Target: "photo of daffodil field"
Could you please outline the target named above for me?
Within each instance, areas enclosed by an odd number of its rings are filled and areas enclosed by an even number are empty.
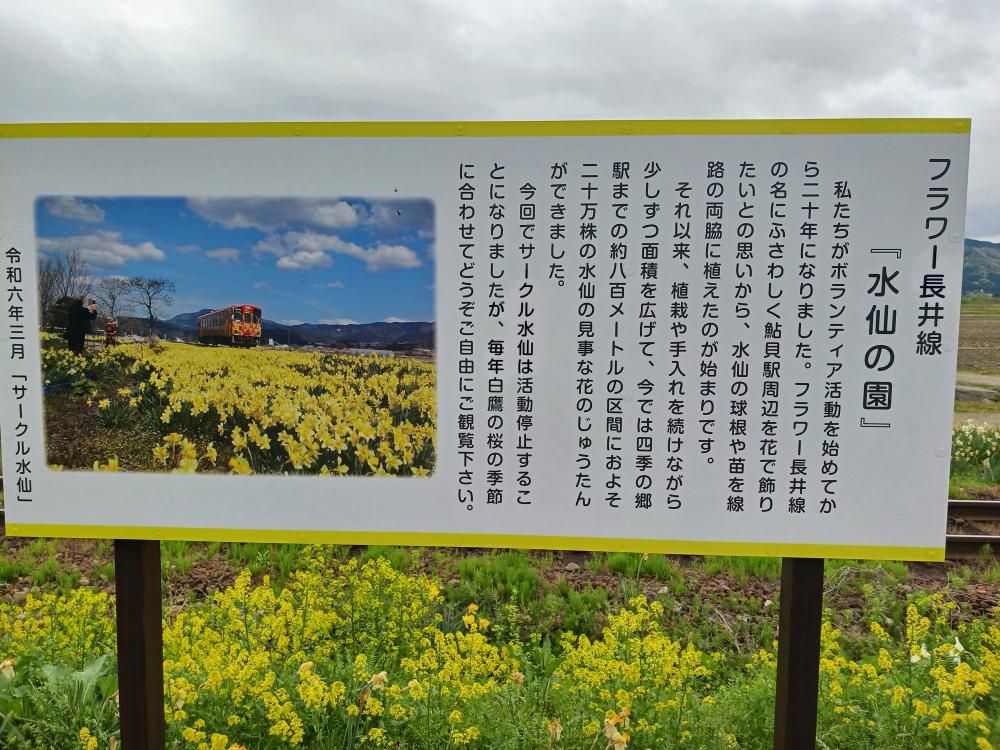
[[[435,451],[435,364],[394,357],[236,348],[201,347],[184,343],[128,343],[76,355],[56,343],[42,350],[44,382],[68,384],[45,400],[49,466],[64,470],[206,472],[372,476],[423,476],[433,471]]]
[[[203,198],[46,196],[35,201],[38,257],[38,296],[47,462],[52,469],[139,472],[421,477],[434,471],[436,431],[434,205],[425,199],[305,198]]]

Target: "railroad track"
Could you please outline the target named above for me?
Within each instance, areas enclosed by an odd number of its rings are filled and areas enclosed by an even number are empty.
[[[949,533],[946,538],[946,558],[952,560],[968,559],[990,554],[1000,557],[1000,501],[986,500],[948,500],[949,524],[954,523],[970,530],[966,533]]]

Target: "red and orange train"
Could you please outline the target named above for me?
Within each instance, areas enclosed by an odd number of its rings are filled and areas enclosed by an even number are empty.
[[[219,344],[246,347],[259,346],[262,332],[261,308],[253,305],[231,305],[199,316],[197,322],[197,339],[202,344]]]

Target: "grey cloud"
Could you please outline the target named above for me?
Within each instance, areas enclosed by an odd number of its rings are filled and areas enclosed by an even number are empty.
[[[76,197],[68,196],[59,196],[50,198],[44,200],[45,210],[53,217],[88,223],[101,223],[105,217],[105,211],[98,206]]]
[[[277,268],[285,270],[305,270],[313,268],[326,267],[332,265],[332,260],[326,253],[321,250],[313,250],[303,249],[294,251],[279,258],[276,264]]]
[[[223,264],[233,264],[239,261],[241,252],[239,248],[226,247],[206,250],[204,254],[208,257]]]
[[[187,206],[201,217],[227,228],[254,228],[266,231],[293,224],[325,229],[340,229],[353,227],[365,218],[363,208],[338,199],[329,200],[317,199],[276,198],[190,198]]]
[[[416,251],[402,244],[379,243],[366,247],[344,240],[336,235],[307,231],[290,231],[281,236],[270,235],[256,244],[253,249],[254,254],[272,254],[278,256],[277,267],[288,270],[294,270],[330,266],[333,262],[329,255],[330,251],[364,261],[367,271],[375,273],[386,271],[421,267],[423,263]]]
[[[427,200],[381,200],[373,201],[368,222],[384,232],[395,234],[412,232],[422,237],[433,236],[434,226],[434,204]]]
[[[161,261],[166,259],[166,254],[151,242],[144,242],[134,245],[122,241],[120,232],[100,230],[91,233],[64,237],[38,237],[38,249],[44,253],[62,253],[77,250],[88,263],[97,268],[117,268],[133,261]]]
[[[1000,18],[994,0],[947,3],[936,0],[847,0],[837,4],[822,0],[677,2],[578,0],[551,2],[468,3],[458,0],[366,3],[314,2],[275,4],[266,0],[228,0],[172,6],[167,22],[158,7],[53,2],[42,13],[35,2],[16,0],[5,5],[0,38],[6,64],[0,67],[0,120],[289,120],[645,118],[875,116],[971,116],[973,120],[969,234],[1000,235],[1000,175],[994,167],[1000,155]]]

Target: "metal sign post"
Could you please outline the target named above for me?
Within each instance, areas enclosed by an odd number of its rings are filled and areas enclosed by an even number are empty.
[[[820,642],[822,618],[824,559],[819,558],[783,558],[780,597],[774,739],[774,750],[814,750],[816,741],[819,675]]]
[[[162,612],[160,546],[158,541],[117,539],[115,543],[115,566],[119,704],[122,750],[163,750],[165,741],[163,670]]]

